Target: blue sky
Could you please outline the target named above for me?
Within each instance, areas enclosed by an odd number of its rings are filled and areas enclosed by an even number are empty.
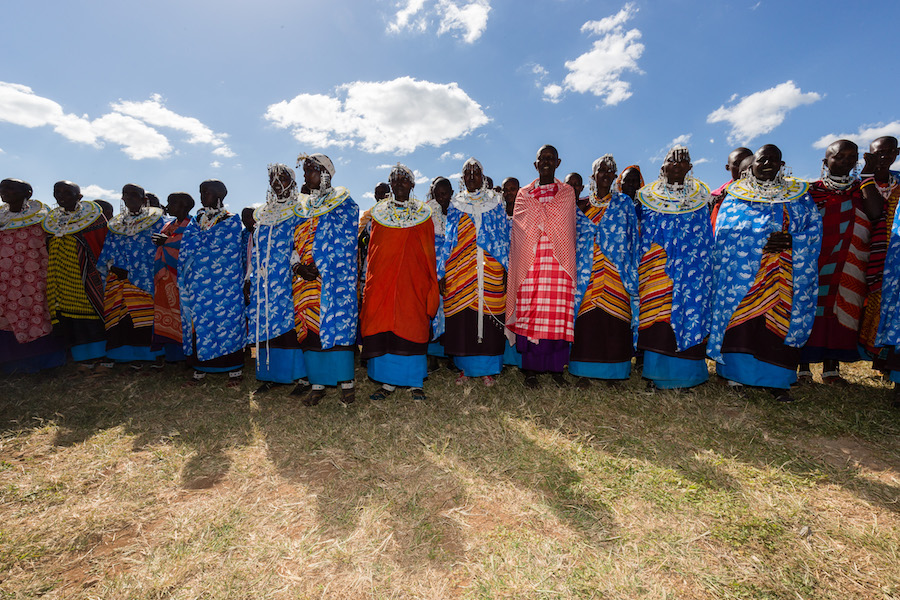
[[[430,177],[457,176],[466,157],[476,156],[497,183],[510,174],[525,183],[534,178],[534,153],[544,142],[556,145],[563,161],[558,176],[575,170],[586,176],[594,159],[610,151],[621,168],[636,163],[652,179],[668,147],[682,141],[691,149],[695,175],[714,188],[727,179],[723,163],[735,145],[779,144],[795,176],[817,179],[825,144],[841,135],[865,144],[878,135],[900,135],[896,47],[900,2],[670,0],[622,2],[575,0],[399,0],[389,1],[187,0],[56,2],[37,0],[4,4],[4,32],[0,39],[0,177],[17,177],[33,183],[36,198],[52,204],[52,183],[62,178],[79,182],[87,198],[118,199],[122,185],[132,181],[161,196],[186,190],[198,200],[197,185],[206,178],[221,178],[229,188],[228,205],[234,210],[265,200],[269,162],[294,163],[299,153],[325,152],[336,164],[335,184],[347,186],[363,209],[371,205],[373,188],[399,160],[421,176],[414,194],[424,199]]]

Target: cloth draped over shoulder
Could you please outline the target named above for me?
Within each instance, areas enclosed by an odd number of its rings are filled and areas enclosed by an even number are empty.
[[[154,290],[154,282],[156,247],[152,240],[152,235],[160,231],[165,224],[164,220],[160,219],[153,225],[134,234],[115,233],[111,230],[107,236],[98,263],[102,273],[106,272],[111,265],[128,271],[128,281],[137,288],[152,295]]]
[[[443,213],[443,209],[437,201],[433,199],[428,199],[427,204],[432,212],[432,221],[435,231],[435,250],[436,258],[439,259],[446,237],[446,226],[447,216]],[[434,317],[431,324],[432,330],[431,338],[433,342],[446,332],[446,321],[443,307],[443,303],[441,300],[437,313]],[[369,216],[369,221],[368,225],[371,229],[371,216]]]
[[[160,232],[168,236],[164,244],[156,248],[155,261],[154,290],[154,336],[157,340],[161,338],[165,341],[182,342],[182,335],[178,281],[177,275],[179,252],[183,235],[192,218],[188,217],[180,222],[173,220],[164,226]]]
[[[309,219],[316,219],[314,238],[312,242],[312,255],[321,280],[321,295],[319,301],[319,333],[322,349],[326,350],[334,347],[356,344],[358,316],[358,302],[356,285],[357,265],[357,232],[359,213],[358,205],[349,195],[345,195],[342,201],[329,211]],[[302,218],[299,227],[308,220]]]
[[[181,290],[181,319],[184,354],[190,356],[196,352],[199,361],[207,361],[236,352],[245,346],[247,337],[243,292],[244,266],[241,260],[244,248],[240,215],[230,215],[207,230],[202,230],[194,219],[185,230],[179,255],[178,279]]]
[[[99,260],[108,233],[106,220],[99,206],[89,201],[81,201],[82,209],[87,214],[94,217],[86,225],[71,233],[61,233],[58,223],[62,220],[63,210],[59,208],[52,210],[43,224],[44,230],[49,233],[48,244],[50,263],[48,270],[47,296],[52,318],[56,321],[58,315],[73,318],[84,318],[101,319],[104,311],[104,294],[102,274],[99,267]],[[67,270],[64,266],[70,262],[79,275],[78,280],[73,281],[63,275]],[[73,304],[81,304],[73,295],[86,299],[89,306],[80,307],[73,311]]]
[[[517,195],[511,226],[511,235],[506,303],[506,324],[513,332],[516,322],[518,293],[534,261],[538,243],[543,233],[547,235],[553,250],[553,255],[562,269],[574,283],[576,279],[575,228],[575,194],[572,188],[557,179],[547,186],[541,186],[536,178],[528,185],[520,189]]]
[[[896,217],[896,207],[890,232],[881,285],[881,307],[880,318],[875,343],[879,347],[900,346],[900,221]]]
[[[686,213],[663,213],[644,206],[639,253],[642,261],[653,245],[661,247],[666,256],[665,273],[672,282],[672,301],[670,323],[675,336],[678,351],[682,352],[703,342],[710,332],[710,306],[713,276],[713,236],[708,207],[703,207]]]
[[[589,286],[594,264],[594,247],[597,246],[603,254],[615,267],[619,274],[624,289],[631,296],[632,318],[632,328],[637,331],[638,305],[638,271],[639,227],[633,201],[627,196],[614,191],[599,223],[596,223],[580,210],[576,211],[576,236],[577,273],[575,297],[575,310],[577,314]]]
[[[250,259],[250,298],[248,317],[250,338],[253,342],[273,339],[293,329],[295,325],[292,292],[293,274],[291,268],[291,258],[294,242],[294,233],[301,219],[291,212],[273,224],[266,224],[259,220],[253,234],[253,253]]]
[[[369,249],[369,259],[361,318],[362,336],[366,337],[385,332],[390,332],[405,340],[421,344],[429,342],[431,320],[437,312],[440,299],[437,280],[433,220],[429,219],[410,227],[388,227],[374,220]]]
[[[817,300],[818,280],[818,261],[822,230],[821,217],[808,193],[790,202],[774,203],[740,200],[729,193],[723,201],[716,221],[714,258],[715,270],[711,330],[707,349],[708,357],[722,363],[721,347],[726,330],[736,309],[750,289],[760,268],[765,244],[772,233],[782,230],[786,217],[787,231],[791,236],[792,295],[790,321],[784,344],[791,347],[801,347],[806,343],[812,328]]]
[[[46,242],[46,235],[39,221],[26,226],[9,229],[0,229],[0,330],[13,332],[17,343],[24,344],[38,339],[53,331],[46,300],[47,269],[49,260]]]
[[[484,204],[469,204],[458,202],[455,197],[447,213],[446,235],[443,241],[438,258],[438,278],[444,278],[446,266],[451,253],[457,244],[459,224],[463,214],[468,214],[473,219],[476,229],[476,245],[500,263],[504,269],[508,269],[510,223],[502,199],[491,191],[491,198],[485,200]]]

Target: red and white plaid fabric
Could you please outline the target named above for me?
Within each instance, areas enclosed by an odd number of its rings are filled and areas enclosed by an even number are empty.
[[[574,326],[575,232],[575,198],[574,189],[558,180],[543,186],[536,180],[519,191],[513,216],[507,292],[507,325],[510,331],[536,339],[571,339]],[[565,312],[530,305],[536,301],[544,303],[545,298],[569,295]],[[533,287],[540,280],[540,292],[521,293],[527,282]],[[538,267],[538,246],[543,246],[543,266]],[[559,319],[557,323],[545,323],[544,318]],[[536,273],[540,273],[540,279],[534,279]]]
[[[552,243],[545,233],[540,237],[536,250],[534,260],[517,294],[518,313],[516,322],[512,328],[514,332],[534,340],[563,340],[572,341],[574,333],[574,302],[575,288],[573,280],[563,269],[554,255]]]

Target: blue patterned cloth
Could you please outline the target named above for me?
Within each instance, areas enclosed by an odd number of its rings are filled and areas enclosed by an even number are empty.
[[[196,354],[201,362],[234,353],[246,345],[246,325],[243,292],[244,270],[241,262],[242,250],[241,220],[239,215],[231,215],[207,230],[201,230],[194,218],[188,225],[181,241],[178,266],[178,280],[180,295],[184,354],[190,357],[195,350],[191,334],[196,334]]]
[[[682,352],[704,341],[710,330],[710,307],[713,271],[712,264],[713,238],[709,209],[705,207],[687,213],[675,214],[662,213],[644,206],[641,224],[641,239],[640,256],[644,257],[654,242],[662,247],[667,257],[665,273],[673,282],[670,323],[676,338],[677,351]]]
[[[618,271],[624,288],[631,298],[632,318],[632,327],[636,340],[639,311],[638,282],[638,266],[639,262],[638,247],[640,236],[638,221],[632,200],[627,195],[612,192],[609,205],[602,216],[599,225],[595,223],[580,210],[576,208],[576,269],[575,314],[578,314],[592,276],[594,259],[594,246],[598,246],[606,258],[611,261]]]
[[[155,257],[157,247],[152,240],[152,235],[161,231],[166,224],[172,221],[172,217],[164,217],[151,226],[131,236],[108,231],[97,265],[101,273],[105,286],[106,276],[111,265],[128,271],[128,281],[135,286],[153,295],[154,291]]]
[[[477,246],[496,260],[507,270],[510,244],[510,222],[502,202],[491,209],[481,214],[481,227],[477,228],[476,237]],[[457,242],[459,225],[463,212],[451,205],[448,209],[446,232],[443,243],[438,256],[437,274],[439,280],[445,276],[446,264]],[[474,224],[475,220],[474,215],[470,215]]]
[[[884,266],[882,284],[881,315],[875,342],[877,346],[900,346],[900,222],[897,218],[897,211],[895,210],[891,232],[889,234],[888,248]],[[900,173],[891,171],[899,177]]]
[[[294,232],[301,220],[299,216],[293,215],[274,225],[259,223],[254,231],[254,245],[253,254],[250,258],[250,302],[248,308],[249,338],[253,343],[265,341],[280,336],[295,327],[293,300],[291,258],[294,246]]]
[[[753,284],[761,264],[762,250],[771,234],[782,229],[785,212],[789,218],[788,232],[792,237],[792,267],[793,293],[790,326],[783,344],[793,347],[803,347],[810,334],[816,310],[818,283],[818,258],[821,242],[822,227],[821,216],[809,194],[791,202],[773,204],[740,200],[728,194],[722,202],[716,221],[714,260],[715,269],[713,285],[712,320],[707,352],[709,357],[719,363],[723,362],[721,347],[726,330],[734,312]]]
[[[443,297],[441,296],[437,312],[432,322],[432,341],[436,340],[445,333],[446,328],[445,317],[443,306]],[[435,233],[435,255],[439,258],[445,239],[445,235],[446,229],[439,232],[436,228]],[[442,345],[435,343],[436,346],[440,347],[440,354],[433,354],[430,349],[428,355],[445,356]]]
[[[338,206],[328,212],[318,216],[313,244],[313,255],[316,267],[321,274],[320,325],[319,336],[323,350],[356,343],[358,317],[357,276],[357,235],[359,215],[358,205],[348,196]],[[298,225],[307,220],[302,218]]]

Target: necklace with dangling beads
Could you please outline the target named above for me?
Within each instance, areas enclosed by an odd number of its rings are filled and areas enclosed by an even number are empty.
[[[596,194],[592,193],[589,198],[589,203],[593,206],[597,208],[605,208],[609,205],[611,198],[611,194],[608,194],[601,199],[598,199]]]
[[[44,230],[56,237],[62,237],[68,234],[77,232],[92,224],[102,213],[100,207],[92,202],[78,200],[71,212],[66,211],[60,207],[50,212],[44,222]]]
[[[198,224],[200,229],[205,231],[210,229],[229,214],[222,206],[218,208],[205,208],[198,212]]]
[[[889,198],[894,188],[898,183],[897,178],[893,173],[889,173],[889,177],[887,182],[885,184],[881,184],[873,180],[879,192],[886,201]]]
[[[822,178],[822,183],[830,190],[837,193],[845,193],[853,186],[856,181],[856,178],[849,174],[845,176],[834,176],[829,173],[825,173]]]

